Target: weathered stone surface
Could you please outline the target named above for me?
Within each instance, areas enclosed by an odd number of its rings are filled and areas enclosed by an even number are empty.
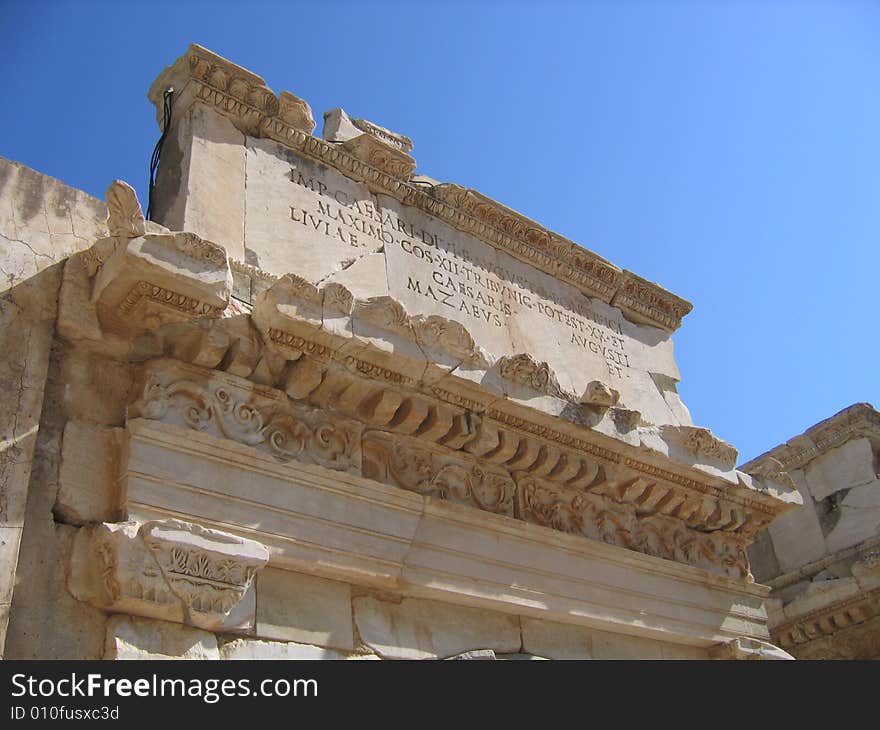
[[[157,620],[124,616],[112,616],[107,623],[107,634],[103,659],[120,660],[204,660],[220,658],[215,636],[208,632],[181,625]]]
[[[56,308],[55,301],[60,281],[60,272],[56,266],[0,294],[0,391],[4,394],[0,404],[0,525],[21,526],[24,520],[28,487],[44,394],[44,385],[48,371]]]
[[[4,659],[101,659],[104,651],[106,615],[103,611],[78,601],[72,597],[66,589],[68,561],[77,528],[64,525],[53,525],[50,519],[44,518],[43,524],[29,522],[21,543],[21,551],[18,565],[19,577],[26,575],[26,580],[19,580],[14,594]]]
[[[880,479],[875,479],[870,482],[850,489],[845,496],[834,508],[840,514],[832,530],[826,535],[827,551],[834,552],[855,545],[871,537],[880,535]]]
[[[691,305],[472,190],[413,174],[410,139],[364,120],[329,114],[326,141],[316,138],[309,104],[286,91],[277,96],[255,75],[195,45],[153,85],[149,97],[160,104],[171,85],[176,102],[151,210],[177,233],[145,220],[131,186],[115,180],[107,190],[107,222],[85,252],[6,292],[13,409],[0,412],[4,534],[22,541],[18,562],[30,572],[11,597],[11,655],[141,657],[499,658],[524,655],[611,658],[703,658],[707,647],[738,637],[767,639],[762,587],[750,585],[744,548],[759,529],[796,501],[776,472],[748,476],[734,471],[735,449],[692,423],[675,390],[678,376],[669,337]],[[837,580],[858,555],[828,566],[823,578]],[[0,553],[0,569],[12,573],[12,541]],[[826,535],[835,529],[830,509],[818,517]],[[0,581],[0,616],[9,595]]]
[[[339,660],[348,658],[352,655],[342,652],[317,646],[292,642],[267,641],[254,639],[237,639],[221,644],[219,649],[221,658],[229,660]]]
[[[575,660],[596,659],[606,660],[621,659],[708,659],[706,648],[663,642],[635,636],[630,636],[601,631],[586,627],[522,618],[523,651],[551,659]]]
[[[121,242],[95,276],[92,295],[102,327],[120,334],[156,329],[163,324],[199,317],[216,317],[227,307],[232,289],[232,274],[223,248],[189,233],[152,234]]]
[[[868,404],[858,402],[744,465],[750,473],[792,478],[804,498],[804,506],[772,524],[760,546],[751,550],[755,560],[761,563],[760,578],[774,587],[768,603],[768,621],[773,642],[800,659],[880,658],[880,642],[876,617],[880,609],[877,599],[880,576],[876,569],[876,552],[880,542],[880,479],[877,475],[877,446],[880,441],[880,415]]]
[[[807,485],[814,500],[819,501],[838,491],[862,486],[875,481],[878,475],[875,471],[875,455],[870,441],[866,438],[856,438],[819,456],[804,468],[804,475]]]
[[[468,651],[489,649],[502,653],[515,653],[521,648],[518,617],[417,599],[405,599],[398,605],[367,597],[360,597],[353,600],[355,625],[363,642],[382,657],[390,659],[412,659],[445,658]]]
[[[522,644],[524,652],[553,659],[567,659],[576,660],[593,659],[593,631],[583,627],[532,619],[522,618]]]
[[[352,629],[350,588],[348,584],[307,575],[267,567],[257,578],[257,604],[256,633],[258,637],[349,650],[355,648]]]
[[[0,577],[15,576],[21,532],[21,527],[0,527]],[[0,585],[0,605],[10,606],[12,599],[13,589],[12,581],[2,581]]]
[[[364,131],[356,127],[346,112],[341,108],[336,108],[323,113],[323,121],[324,119],[322,134],[323,139],[333,142],[349,140],[362,134]]]
[[[268,561],[268,551],[257,542],[178,520],[169,519],[141,524],[133,521],[80,528],[71,558],[69,589],[75,597],[102,609],[184,623],[212,630],[228,626],[230,613],[245,598],[256,572]],[[252,623],[250,618],[239,613],[232,622],[235,626]]]
[[[780,569],[784,572],[789,572],[822,557],[826,550],[826,543],[813,505],[813,501],[800,469],[790,474],[803,498],[805,507],[801,509],[792,510],[778,519],[768,528]]]
[[[771,644],[753,639],[738,638],[728,643],[714,647],[710,651],[710,658],[718,660],[791,660],[795,658],[783,650]]]
[[[171,131],[164,146],[154,194],[154,218],[171,230],[191,232],[222,245],[233,259],[245,262],[245,201],[246,161],[245,136],[227,119],[210,111],[199,102],[187,108],[178,98]],[[183,90],[177,86],[178,96]]]
[[[60,261],[71,253],[88,248],[96,238],[107,235],[107,210],[104,203],[55,179],[39,173],[15,162],[0,157],[0,293]]]
[[[450,657],[446,657],[446,660],[496,660],[496,655],[494,651],[490,649],[482,649],[464,652]]]
[[[133,391],[133,368],[126,363],[117,362],[80,348],[66,350],[61,367],[62,371],[60,376],[67,386],[63,391],[61,407],[65,416],[72,420],[93,423],[102,426],[124,426],[126,419],[126,409]]]
[[[859,593],[859,586],[856,578],[843,578],[827,580],[815,580],[808,584],[804,592],[788,603],[783,608],[784,617],[789,620],[805,615],[829,605],[853,597]]]
[[[278,276],[292,272],[314,283],[349,266],[361,257],[379,251],[390,236],[383,228],[381,213],[374,197],[365,186],[293,152],[271,140],[249,139],[247,145],[246,232],[245,236],[246,262]]]
[[[114,522],[122,516],[118,489],[118,480],[125,441],[124,430],[103,428],[73,420],[66,424],[62,442],[62,454],[59,481],[59,489],[54,511],[57,519],[66,523],[80,525],[97,522]]]
[[[341,107],[323,113],[324,124],[322,134],[323,139],[335,142],[344,142],[367,133],[405,153],[411,152],[413,145],[409,138],[363,119],[352,119]]]

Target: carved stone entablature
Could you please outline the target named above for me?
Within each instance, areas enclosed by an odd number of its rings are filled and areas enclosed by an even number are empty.
[[[494,513],[513,516],[515,485],[509,474],[504,470],[479,464],[475,459],[462,454],[430,447],[416,439],[400,437],[381,432],[369,431],[364,434],[363,451],[363,475],[368,478],[421,494],[472,506]]]
[[[791,471],[800,468],[818,456],[854,438],[861,436],[880,440],[880,414],[868,403],[857,403],[841,411],[835,415],[813,426],[800,435],[743,465],[742,471],[755,475],[771,472]]]
[[[152,362],[145,370],[142,396],[129,407],[129,417],[157,420],[211,433],[267,452],[280,461],[297,460],[306,463],[313,463],[335,470],[356,472],[360,470],[361,425],[315,409],[293,404],[281,393],[217,373],[203,373],[171,361]]]
[[[164,324],[199,317],[218,317],[227,306],[232,288],[232,277],[224,249],[189,233],[168,233],[164,234],[148,234],[134,239],[115,239],[120,242],[104,261],[95,253],[100,266],[94,278],[91,295],[101,326],[105,331],[124,335],[146,330],[155,330]]]
[[[402,159],[379,150],[380,138],[372,129],[366,132],[367,141],[376,143],[354,154],[338,144],[311,136],[314,122],[300,124],[289,121],[279,112],[285,106],[266,86],[260,77],[196,45],[192,45],[184,56],[160,75],[152,86],[149,95],[161,116],[163,91],[170,86],[183,91],[190,82],[194,84],[193,98],[226,116],[248,134],[270,138],[350,177],[439,219],[457,229],[474,236],[576,287],[588,295],[612,303],[633,319],[670,331],[677,329],[683,316],[691,310],[690,304],[653,283],[621,270],[601,257],[562,237],[475,191],[452,184],[435,185],[429,193],[405,179],[409,177]],[[413,159],[389,143],[385,145],[388,151]]]
[[[772,636],[779,645],[799,658],[858,659],[878,658],[880,654],[880,644],[877,639],[880,633],[880,587],[822,607],[772,628]],[[852,637],[855,641],[848,641],[848,637]]]
[[[364,133],[342,144],[342,148],[358,159],[374,168],[382,171],[394,178],[409,179],[416,168],[416,160],[397,147],[387,143],[370,133]]]
[[[616,499],[622,502],[660,500],[680,506],[679,516],[692,528],[706,531],[726,529],[747,540],[798,499],[791,492],[767,493],[760,480],[731,482],[679,464],[665,468],[645,461],[646,454],[633,449],[622,449],[620,442],[583,427],[565,423],[509,399],[493,397],[470,381],[449,374],[442,382],[422,382],[406,373],[421,371],[406,365],[406,357],[377,350],[367,342],[357,343],[317,326],[322,314],[315,308],[311,321],[281,314],[278,306],[261,309],[269,300],[263,297],[253,313],[264,324],[273,317],[285,329],[261,328],[268,344],[250,379],[287,394],[290,398],[387,432],[418,437],[425,442],[472,454],[483,464],[497,465],[511,471],[522,471],[569,488],[589,488],[602,472],[612,472],[607,481],[630,480],[630,484]],[[374,303],[361,311],[386,328],[397,322],[400,332],[413,331],[417,342],[422,319],[406,317],[385,302]],[[320,292],[326,309],[328,289],[316,289],[306,282],[297,296],[317,307]],[[283,285],[289,291],[296,291],[298,282],[291,279]],[[645,488],[638,490],[630,488],[641,475]],[[357,311],[358,302],[352,299],[351,312]],[[336,296],[348,292],[337,285]],[[219,350],[213,359],[226,360]],[[347,296],[340,308],[348,310]]]
[[[639,532],[620,545],[730,575],[746,576],[740,551],[773,516],[758,502],[743,504],[734,498],[724,498],[696,482],[689,491],[675,474],[631,459],[622,459],[616,452],[558,436],[567,446],[546,440],[552,433],[543,429],[539,438],[520,431],[529,425],[521,420],[508,418],[493,408],[483,418],[400,388],[330,361],[323,365],[304,354],[288,373],[287,394],[217,373],[206,373],[167,361],[156,361],[146,368],[143,396],[130,407],[130,416],[154,419],[209,432],[266,451],[282,461],[291,459],[355,473],[360,471],[362,428],[367,428],[373,456],[364,455],[363,475],[410,489],[460,501],[470,499],[471,506],[509,514],[507,497],[494,499],[485,484],[473,481],[453,488],[446,482],[411,483],[393,476],[410,472],[376,464],[396,453],[391,444],[399,443],[400,457],[423,452],[432,456],[428,461],[478,466],[481,473],[537,479],[546,494],[581,495],[584,506],[597,500],[612,502],[619,513],[664,524],[666,520],[696,534],[694,540],[664,553]],[[532,521],[554,527],[554,523],[532,517]],[[290,400],[307,401],[308,407]]]
[[[499,359],[498,364],[499,374],[505,379],[523,386],[537,392],[572,401],[575,397],[563,391],[560,386],[554,372],[546,362],[539,362],[527,353],[522,353],[511,356],[505,356]]]
[[[517,488],[517,518],[562,531],[573,533],[657,557],[690,564],[738,580],[750,579],[744,539],[732,531],[718,530],[711,532],[702,532],[689,527],[686,521],[674,515],[682,509],[670,499],[664,504],[648,497],[648,505],[632,500],[621,502],[611,498],[610,494],[621,495],[632,486],[643,494],[650,485],[638,479],[629,485],[614,486],[606,482],[589,491],[566,490],[531,476],[516,474]]]
[[[733,469],[736,464],[738,453],[737,449],[728,443],[719,439],[707,429],[698,427],[686,426],[662,426],[661,431],[662,437],[668,442],[678,446],[692,453],[698,457],[702,457],[719,464],[726,470]]]
[[[269,551],[258,542],[179,520],[169,519],[147,522],[106,523],[80,529],[75,539],[69,574],[69,591],[78,599],[105,610],[184,623],[210,630],[222,628],[231,613],[238,607],[252,583],[256,572],[268,562]]]

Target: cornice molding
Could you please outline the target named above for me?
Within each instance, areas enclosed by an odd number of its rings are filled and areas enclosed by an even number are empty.
[[[776,643],[784,649],[796,652],[802,647],[824,637],[831,637],[838,633],[869,621],[880,615],[880,587],[846,599],[818,609],[772,628],[771,633]]]
[[[801,434],[778,446],[741,466],[741,470],[747,473],[768,475],[774,472],[786,472],[803,467],[817,457],[853,438],[865,436],[880,440],[880,413],[867,403],[858,403],[849,407],[809,428]]]

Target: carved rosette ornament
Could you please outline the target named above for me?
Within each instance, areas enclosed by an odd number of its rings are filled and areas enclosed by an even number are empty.
[[[180,520],[168,519],[143,523],[131,522],[99,525],[80,529],[76,535],[69,574],[69,591],[77,598],[104,610],[185,623],[210,630],[221,628],[230,614],[240,603],[251,586],[256,572],[268,562],[269,552],[263,545],[254,541]]]

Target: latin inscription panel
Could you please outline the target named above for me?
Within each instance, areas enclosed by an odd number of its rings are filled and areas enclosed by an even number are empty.
[[[392,295],[412,314],[438,314],[463,324],[485,350],[495,357],[526,352],[549,363],[564,389],[580,396],[590,380],[600,380],[621,391],[624,402],[634,408],[647,395],[659,396],[648,373],[659,373],[679,379],[667,333],[631,323],[617,310],[488,245],[388,196],[376,195],[341,174],[264,140],[255,140],[249,150],[246,248],[253,250],[260,266],[278,275],[291,271],[315,282],[328,281],[369,253],[382,252],[385,258],[385,280],[359,281],[358,291]],[[667,420],[665,413],[656,413],[661,422]]]

